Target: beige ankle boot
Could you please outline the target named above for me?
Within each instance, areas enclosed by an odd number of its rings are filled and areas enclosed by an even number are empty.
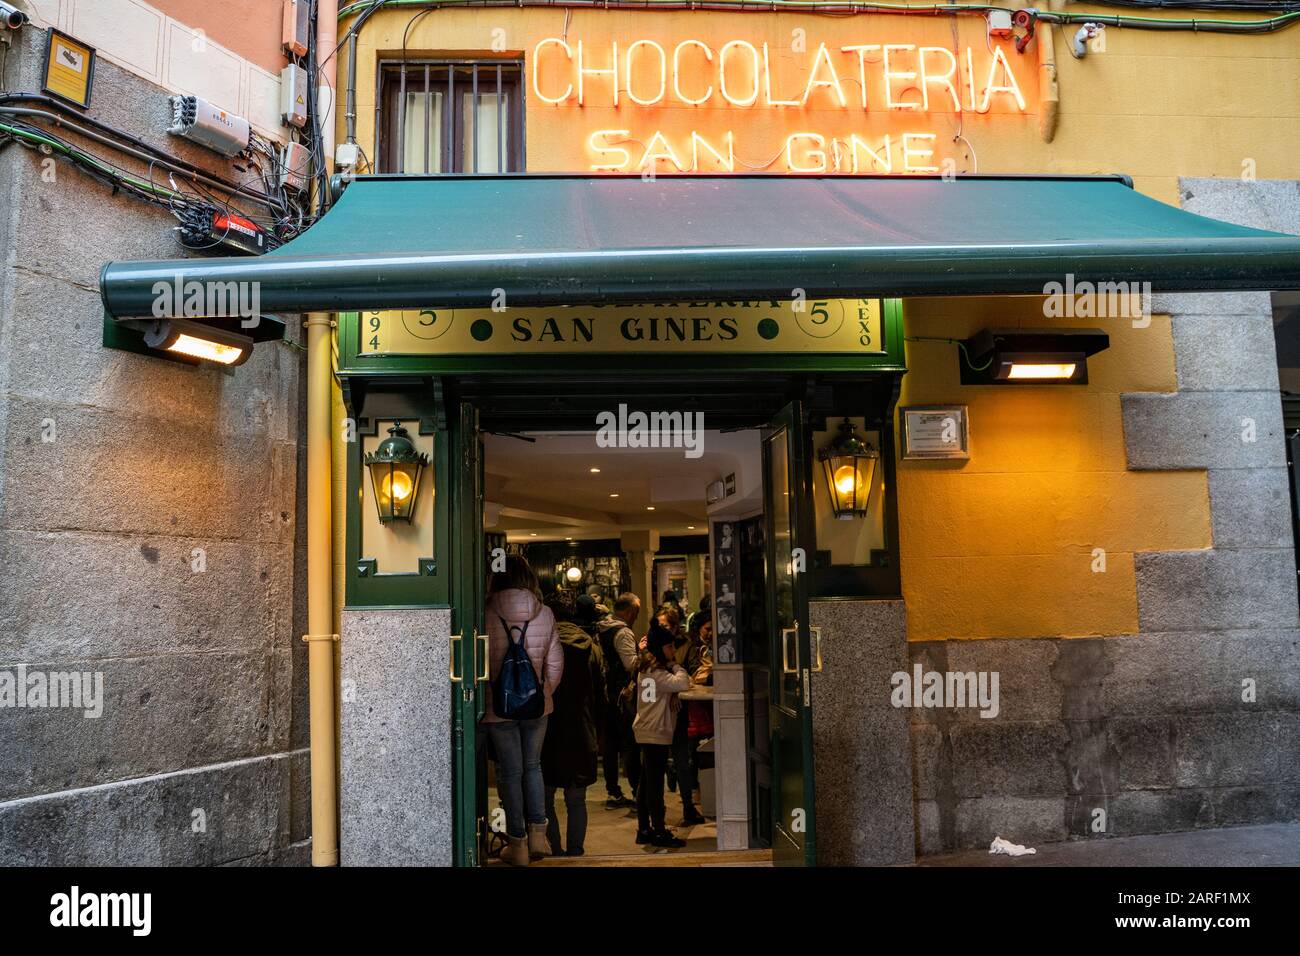
[[[548,855],[550,851],[549,843],[546,836],[546,823],[539,824],[527,824],[528,835],[527,841],[530,854],[533,859],[539,859]]]
[[[513,866],[529,866],[530,858],[527,838],[523,837],[518,838],[512,837],[507,837],[507,844],[501,853],[501,860]]]

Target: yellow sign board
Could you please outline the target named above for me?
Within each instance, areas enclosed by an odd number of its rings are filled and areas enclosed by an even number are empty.
[[[685,354],[706,353],[825,353],[871,355],[884,354],[881,299],[803,299],[782,301],[688,302],[627,305],[539,307],[503,309],[439,309],[361,312],[360,354],[413,355],[511,354],[516,355],[652,352]]]
[[[96,54],[94,49],[52,28],[49,33],[46,55],[44,91],[84,108],[89,106]]]

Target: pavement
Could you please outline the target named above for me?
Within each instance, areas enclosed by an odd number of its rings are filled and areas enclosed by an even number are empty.
[[[989,854],[987,849],[918,858],[916,866],[939,867],[1232,867],[1300,866],[1300,822],[1200,830],[1166,834],[1092,839],[1049,844],[1038,847],[1035,854],[1017,857]]]

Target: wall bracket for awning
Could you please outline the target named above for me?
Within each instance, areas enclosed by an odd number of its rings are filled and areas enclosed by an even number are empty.
[[[532,174],[491,176],[373,176],[354,179],[329,213],[303,235],[263,256],[109,263],[100,278],[107,313],[117,318],[151,315],[157,282],[257,283],[262,309],[271,312],[339,311],[459,306],[533,306],[644,301],[789,299],[800,289],[809,297],[1043,294],[1049,283],[1147,283],[1154,292],[1300,289],[1300,237],[1247,228],[1188,213],[1138,193],[1125,177],[890,177],[754,175],[598,176]]]

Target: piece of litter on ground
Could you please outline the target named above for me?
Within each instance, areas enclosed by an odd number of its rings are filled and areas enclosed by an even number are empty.
[[[997,835],[990,845],[989,854],[992,855],[1002,854],[1016,857],[1031,854],[1036,854],[1037,850],[1034,848],[1029,848],[1022,845],[1012,843]]]

